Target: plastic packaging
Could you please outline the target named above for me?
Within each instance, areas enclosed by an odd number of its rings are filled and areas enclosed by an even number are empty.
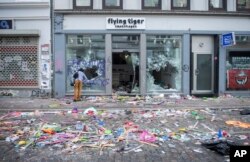
[[[51,124],[45,124],[42,128],[43,132],[45,130],[46,132],[46,130],[50,131],[59,132],[61,131],[61,126],[58,124],[55,123]]]
[[[78,111],[77,107],[73,107],[72,112],[73,113],[78,113]]]
[[[222,138],[223,136],[221,128],[220,130],[219,128],[218,132],[217,136],[218,134],[218,138]]]
[[[78,130],[83,130],[84,126],[84,125],[81,121],[77,121],[76,126],[75,124],[75,129]]]
[[[156,137],[154,135],[150,134],[146,131],[143,131],[140,135],[139,139],[140,137],[140,141],[149,142],[155,142],[156,141]]]

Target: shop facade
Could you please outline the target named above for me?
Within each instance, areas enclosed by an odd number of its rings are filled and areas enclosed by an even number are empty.
[[[0,87],[1,95],[10,95],[18,97],[23,97],[50,96],[51,92],[51,56],[50,43],[51,37],[50,30],[51,32],[50,11],[50,1],[27,1],[1,0],[0,3],[0,71]]]
[[[54,19],[54,44],[55,57],[54,82],[54,91],[55,97],[61,97],[73,94],[73,88],[70,84],[74,72],[81,68],[83,68],[88,79],[84,81],[83,91],[83,95],[111,95],[115,93],[126,95],[145,95],[166,94],[201,95],[214,96],[225,93],[240,94],[246,95],[249,91],[248,86],[237,86],[234,84],[250,84],[243,76],[242,70],[245,75],[249,75],[246,69],[250,69],[245,64],[249,54],[249,31],[247,27],[250,23],[247,17],[248,12],[243,12],[242,15],[236,14],[236,10],[231,3],[227,4],[227,10],[235,11],[230,13],[215,14],[211,16],[208,5],[204,7],[204,2],[197,6],[194,1],[187,1],[189,10],[181,13],[173,10],[174,4],[171,0],[159,1],[159,7],[157,11],[153,12],[147,8],[146,1],[136,2],[125,1],[120,1],[110,8],[105,5],[105,1],[101,4],[95,0],[90,3],[91,7],[86,9],[88,3],[82,3],[73,0],[72,3],[55,2]],[[236,36],[235,45],[225,47],[221,45],[221,35],[228,32],[233,32]],[[238,81],[234,82],[230,79],[235,77],[235,75],[239,75]],[[236,21],[240,18],[240,23],[231,23]],[[207,12],[200,12],[200,10],[208,10]],[[243,65],[238,65],[240,61]]]

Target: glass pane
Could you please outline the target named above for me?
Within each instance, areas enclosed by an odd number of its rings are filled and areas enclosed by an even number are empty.
[[[83,84],[83,89],[86,91],[105,91],[105,87],[108,83],[108,80],[105,79],[105,36],[103,35],[68,35],[67,37],[66,60],[66,65],[67,63],[66,70],[67,74],[66,78],[67,82],[67,92],[73,91],[73,87],[69,85],[71,81],[72,81],[74,72],[81,68],[83,68],[86,76],[87,76],[88,80],[86,80]]]
[[[91,0],[76,0],[76,6],[91,6]]]
[[[144,7],[158,7],[159,5],[159,0],[144,0]]]
[[[120,0],[105,0],[105,6],[120,6]]]
[[[211,54],[198,54],[197,57],[197,86],[197,90],[211,90],[212,88],[212,61]]]
[[[180,91],[181,89],[181,57],[182,41],[180,36],[155,35],[149,36],[148,34],[147,39],[147,70],[146,68],[147,76],[147,92],[162,91]]]
[[[227,90],[250,90],[250,80],[249,82],[250,74],[250,51],[232,51],[227,54],[227,60],[226,65],[227,71],[226,75],[227,75],[226,83],[227,87]],[[250,42],[242,42],[248,46],[250,45]],[[239,44],[241,43],[242,44],[240,41]]]
[[[237,8],[242,9],[250,9],[250,0],[238,0],[237,3]]]
[[[124,36],[113,36],[112,39],[112,48],[115,49],[125,49],[123,50],[130,49],[138,49],[139,51],[139,36],[135,35],[128,35]]]
[[[223,0],[210,0],[210,7],[215,8],[223,8]]]
[[[173,7],[187,7],[187,0],[173,0]]]

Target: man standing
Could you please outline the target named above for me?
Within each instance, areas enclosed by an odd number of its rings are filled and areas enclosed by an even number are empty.
[[[74,102],[82,100],[81,99],[81,94],[83,83],[84,80],[88,80],[88,79],[85,74],[83,69],[81,67],[73,76],[75,80],[74,81]]]

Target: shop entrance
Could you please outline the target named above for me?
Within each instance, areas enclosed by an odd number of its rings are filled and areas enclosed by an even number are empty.
[[[112,88],[114,93],[123,94],[134,94],[139,93],[139,52],[135,52],[124,51],[120,52],[113,52],[112,55]]]
[[[214,93],[214,60],[214,41],[212,36],[193,36],[192,39],[192,71],[191,75],[192,81],[192,89],[191,93],[194,95],[213,95]]]
[[[116,93],[122,95],[134,95],[139,93],[140,91],[140,84],[139,86],[140,80],[139,76],[140,74],[139,64],[140,62],[140,36],[138,35],[113,35],[112,38],[112,89],[113,93]]]

